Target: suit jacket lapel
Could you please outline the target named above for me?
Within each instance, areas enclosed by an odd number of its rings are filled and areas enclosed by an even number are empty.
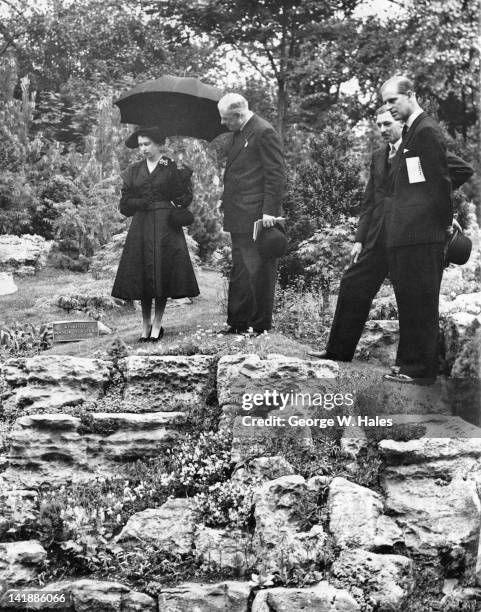
[[[246,124],[240,134],[233,143],[231,148],[228,153],[226,165],[225,170],[228,168],[246,145],[246,143],[255,126],[255,115],[253,115]]]
[[[401,143],[391,164],[389,175],[390,179],[396,173],[402,160],[405,149],[408,149],[408,146],[411,142],[414,136],[414,134],[419,123],[425,118],[427,113],[423,112],[416,118],[411,126],[407,132],[405,137]]]

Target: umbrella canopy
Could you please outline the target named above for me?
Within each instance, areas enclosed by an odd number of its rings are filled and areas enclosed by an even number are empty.
[[[203,83],[197,79],[188,77],[163,76],[158,79],[145,82],[136,86],[114,102],[120,109],[122,123],[158,126],[165,136],[187,136],[209,140],[228,130],[221,124],[217,106],[218,100],[223,96],[220,89]]]

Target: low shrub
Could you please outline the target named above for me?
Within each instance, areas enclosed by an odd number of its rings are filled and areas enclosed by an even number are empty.
[[[34,325],[30,323],[20,323],[15,321],[8,326],[3,326],[0,330],[0,356],[10,357],[23,356],[32,356],[51,347],[53,343],[53,337],[52,326],[48,324],[40,325]]]
[[[295,338],[312,342],[322,342],[328,333],[330,324],[328,306],[320,288],[307,288],[305,280],[301,278],[283,289],[279,284],[276,288],[274,311],[274,320],[276,331]]]

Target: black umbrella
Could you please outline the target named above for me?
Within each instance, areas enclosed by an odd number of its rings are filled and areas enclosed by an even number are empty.
[[[222,92],[217,88],[203,83],[197,79],[189,77],[177,77],[168,75],[137,85],[114,102],[120,109],[122,123],[158,126],[165,136],[187,136],[204,139],[209,141],[228,130],[221,124],[216,102],[222,97]]]

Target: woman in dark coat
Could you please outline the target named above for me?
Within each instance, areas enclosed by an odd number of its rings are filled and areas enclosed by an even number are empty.
[[[112,292],[112,296],[126,300],[141,300],[143,324],[142,334],[138,341],[157,341],[164,335],[161,323],[167,299],[198,296],[199,291],[182,228],[173,226],[169,221],[173,204],[187,208],[193,199],[190,178],[192,171],[186,167],[180,168],[170,159],[161,154],[164,140],[158,128],[139,128],[125,143],[130,148],[139,148],[145,159],[130,166],[122,173],[123,183],[120,205],[120,212],[127,217],[133,216],[122,254]],[[155,315],[151,322],[152,299],[155,299]]]

